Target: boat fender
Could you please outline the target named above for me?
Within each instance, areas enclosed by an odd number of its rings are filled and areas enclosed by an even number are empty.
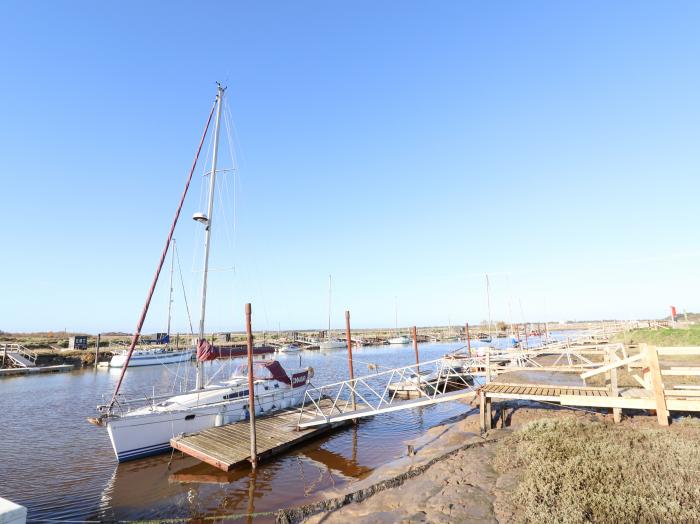
[[[314,375],[314,371],[313,367],[309,366],[310,367],[307,367],[308,377],[309,381]]]
[[[216,415],[214,424],[216,428],[217,427],[224,425],[225,421],[224,422],[224,417],[223,413],[220,412]]]

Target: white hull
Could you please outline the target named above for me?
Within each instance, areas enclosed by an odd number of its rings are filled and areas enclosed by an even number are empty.
[[[301,351],[301,347],[294,345],[285,345],[287,346],[280,347],[278,350],[279,353],[296,353]]]
[[[394,345],[403,345],[408,344],[412,341],[409,337],[401,336],[399,337],[395,337],[388,340],[388,343]]]
[[[186,409],[128,415],[110,419],[107,423],[107,427],[114,451],[119,462],[135,459],[164,452],[170,449],[170,439],[180,434],[197,432],[215,426],[247,419],[248,397],[244,396],[233,400]],[[285,388],[266,390],[256,395],[256,415],[265,415],[275,411],[301,404],[307,387]],[[256,383],[256,393],[263,389]]]
[[[319,343],[319,347],[321,350],[328,349],[339,349],[346,348],[348,344],[344,341],[338,340],[327,340]]]
[[[134,352],[129,362],[128,367],[133,367],[175,363],[187,361],[192,359],[194,354],[194,350],[176,351],[171,352],[167,351],[160,352],[139,350]],[[109,367],[120,368],[124,366],[127,357],[126,353],[121,353],[113,356],[109,363]]]

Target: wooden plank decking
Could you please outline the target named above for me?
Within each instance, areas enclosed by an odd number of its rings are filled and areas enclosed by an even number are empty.
[[[174,437],[169,441],[172,447],[225,471],[229,471],[238,465],[250,461],[250,430],[249,421],[242,421],[217,427],[209,428],[197,433]],[[275,414],[256,418],[258,460],[267,458],[346,423],[342,422],[298,430],[300,407],[283,410]],[[325,399],[320,402],[323,408],[328,409],[332,404],[331,400]],[[312,418],[311,414],[303,416]]]
[[[558,402],[563,404],[562,399],[581,398],[581,405],[587,405],[595,398],[608,397],[610,392],[604,387],[593,387],[547,384],[516,384],[492,382],[481,387],[479,391],[480,401],[480,424],[482,432],[492,428],[491,405],[492,399],[503,399],[530,400],[544,402]]]
[[[549,401],[557,402],[562,395],[597,396],[608,396],[608,390],[604,387],[592,387],[561,385],[531,384],[514,384],[493,382],[483,386],[480,391],[488,398],[496,398]]]

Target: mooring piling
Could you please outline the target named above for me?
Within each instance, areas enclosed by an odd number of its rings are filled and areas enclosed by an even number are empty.
[[[466,326],[466,331],[467,343],[468,355],[470,358],[472,357],[470,339],[470,335],[469,324],[467,321]]]
[[[256,436],[255,413],[254,387],[253,364],[253,338],[251,324],[251,303],[246,303],[245,307],[246,321],[247,343],[248,372],[249,402],[250,432],[250,461],[253,469],[257,468],[257,447]]]
[[[348,353],[348,362],[350,381],[354,380],[353,356],[352,353],[352,344],[350,322],[350,311],[346,309],[345,313],[346,325],[346,333]],[[354,390],[351,394],[352,400],[352,407],[353,411],[356,410],[356,400]]]
[[[416,373],[419,373],[419,366],[418,368],[419,361],[419,357],[417,339],[417,331],[416,326],[412,326],[412,330],[413,346],[414,348],[416,364]]]
[[[528,323],[526,323],[524,324],[525,330],[525,347],[528,348],[529,348],[528,328]]]
[[[96,370],[98,366],[99,351],[101,335],[99,332],[97,335],[95,349],[95,357],[94,366]]]

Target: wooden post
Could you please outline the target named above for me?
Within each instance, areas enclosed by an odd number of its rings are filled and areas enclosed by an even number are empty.
[[[470,334],[469,325],[467,321],[466,326],[467,348],[468,348],[468,355],[471,359],[472,354],[471,351],[470,338]]]
[[[417,340],[417,331],[416,326],[413,326],[412,331],[413,343],[415,356],[416,364],[416,372],[418,375],[419,371],[419,356]]]
[[[524,324],[525,334],[525,348],[527,349],[529,346],[528,327],[528,324],[526,323]]]
[[[253,338],[251,324],[251,304],[247,303],[245,306],[246,322],[247,344],[248,370],[249,404],[250,428],[250,461],[253,469],[257,468],[257,454],[256,435],[255,412],[254,385],[253,366]]]
[[[486,383],[490,383],[491,381],[491,373],[490,352],[490,347],[485,347],[486,353],[486,362],[485,371]]]
[[[480,429],[483,434],[486,430],[486,407],[485,402],[486,400],[485,393],[482,391],[479,392],[480,408]]]
[[[486,409],[485,417],[485,421],[487,430],[493,429],[492,408],[492,399],[486,396],[485,397],[485,411]]]
[[[650,377],[651,377],[652,388],[656,402],[656,406],[657,419],[660,425],[665,426],[669,426],[669,413],[666,405],[663,382],[661,374],[657,351],[655,346],[649,346],[645,344],[643,347],[648,364]]]
[[[354,372],[353,366],[352,345],[351,335],[350,320],[350,312],[345,310],[346,328],[346,333],[348,353],[348,363],[350,380],[354,381]],[[352,404],[352,408],[354,412],[356,409],[356,400],[354,391],[351,392]],[[352,388],[355,389],[355,383],[353,381]]]
[[[613,368],[611,371],[610,381],[611,395],[613,397],[619,397],[617,368]],[[613,419],[615,423],[620,423],[622,418],[622,408],[613,408]],[[615,352],[613,348],[609,348],[608,351],[610,355],[609,359],[610,361],[614,360],[613,355],[614,357]]]
[[[101,335],[102,334],[98,333],[96,341],[95,350],[95,360],[94,365],[95,369],[97,368],[98,364],[99,350]]]

